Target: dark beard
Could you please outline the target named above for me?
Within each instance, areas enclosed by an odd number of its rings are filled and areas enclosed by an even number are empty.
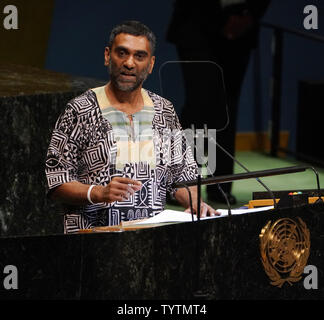
[[[149,74],[149,70],[150,66],[148,63],[148,66],[138,74],[135,74],[136,80],[135,82],[131,81],[127,82],[128,81],[119,81],[119,76],[123,70],[122,68],[118,68],[115,63],[114,63],[110,60],[108,67],[108,71],[110,76],[110,79],[114,86],[120,90],[126,92],[131,92],[135,90],[145,81]],[[126,71],[124,72],[130,72],[128,71],[124,70]]]

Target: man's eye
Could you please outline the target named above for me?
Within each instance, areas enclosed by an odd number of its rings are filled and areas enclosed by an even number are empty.
[[[143,60],[145,56],[144,54],[136,54],[136,58],[139,60]]]
[[[126,55],[126,52],[124,51],[119,51],[119,56],[122,57]]]

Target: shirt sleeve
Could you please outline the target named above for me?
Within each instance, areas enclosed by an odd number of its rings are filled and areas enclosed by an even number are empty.
[[[53,130],[46,157],[45,171],[48,187],[48,192],[60,185],[72,181],[77,180],[77,174],[78,142],[77,144],[79,131],[78,118],[76,112],[69,103],[63,112],[62,112],[57,121]]]

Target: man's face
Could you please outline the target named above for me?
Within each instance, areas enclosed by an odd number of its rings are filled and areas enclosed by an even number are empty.
[[[122,91],[130,92],[138,88],[152,71],[154,65],[155,57],[151,55],[151,52],[149,40],[144,36],[135,36],[125,33],[121,33],[116,36],[111,48],[105,48],[105,63],[108,67],[111,81],[115,87]]]

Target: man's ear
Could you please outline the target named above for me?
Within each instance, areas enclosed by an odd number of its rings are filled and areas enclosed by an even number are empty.
[[[151,74],[154,66],[155,60],[155,56],[152,56],[151,58],[150,65],[149,74]]]
[[[104,56],[104,65],[107,66],[109,65],[110,55],[110,51],[109,47],[105,47]]]

